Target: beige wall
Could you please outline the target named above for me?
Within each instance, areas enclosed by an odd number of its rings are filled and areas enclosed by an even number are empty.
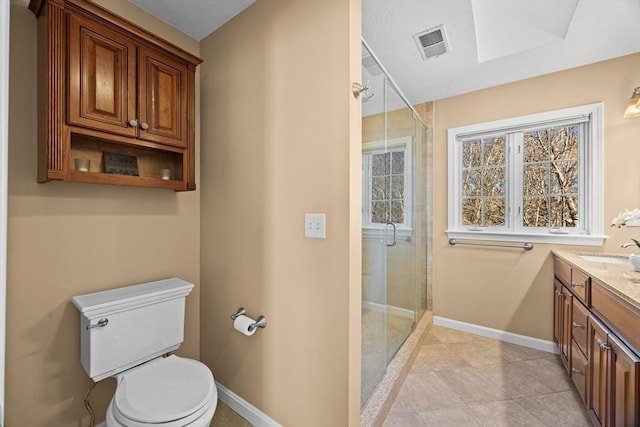
[[[640,229],[624,229],[608,228],[609,221],[622,209],[640,207],[640,119],[622,119],[623,112],[632,90],[639,83],[640,53],[624,57],[446,99],[435,102],[434,160],[434,315],[548,340],[552,340],[552,265],[549,253],[552,246],[537,243],[532,251],[483,249],[448,245],[445,231],[447,218],[447,129],[455,127],[603,101],[605,106],[604,127],[605,207],[606,232],[610,237],[603,247],[581,247],[557,246],[562,249],[595,252],[625,252],[618,246],[631,237],[640,238]]]
[[[291,426],[342,426],[359,424],[360,352],[360,116],[359,103],[350,93],[351,82],[360,80],[360,0],[336,1],[261,0],[201,42],[202,123],[203,147],[202,153],[201,250],[202,279],[201,354],[218,381],[279,422]],[[269,326],[249,338],[234,331],[229,315],[242,305],[251,316],[266,315]],[[304,212],[326,212],[326,240],[303,238]]]
[[[27,0],[12,0],[11,22],[8,236],[7,337],[6,370],[6,425],[10,427],[31,426],[87,426],[90,419],[82,403],[90,382],[79,361],[79,314],[69,299],[75,295],[167,277],[178,276],[198,285],[200,281],[199,258],[199,191],[180,193],[162,190],[57,182],[36,184],[36,19],[27,8]],[[198,43],[122,0],[101,0],[100,3],[195,54],[199,53]],[[178,353],[193,357],[199,357],[199,287],[187,299],[185,342]],[[92,397],[99,421],[104,419],[105,408],[114,389],[114,380],[108,379],[100,383]]]

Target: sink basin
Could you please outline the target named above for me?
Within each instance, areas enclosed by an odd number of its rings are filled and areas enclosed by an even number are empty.
[[[628,258],[614,257],[603,256],[587,255],[579,255],[580,258],[586,261],[602,263],[615,264],[629,264],[630,262]]]

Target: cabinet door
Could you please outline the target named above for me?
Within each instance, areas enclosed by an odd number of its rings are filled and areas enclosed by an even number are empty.
[[[139,99],[138,103],[140,128],[139,138],[150,141],[182,147],[186,147],[188,140],[187,130],[188,126],[188,70],[186,66],[156,51],[142,47],[139,47]]]
[[[597,420],[600,426],[609,426],[609,415],[608,411],[610,398],[609,391],[609,378],[610,364],[608,346],[607,342],[608,330],[594,318],[590,317],[588,324],[589,329],[590,365],[590,383],[588,400],[589,400],[588,408],[593,420]]]
[[[609,335],[609,344],[611,353],[612,375],[613,375],[611,389],[612,394],[611,421],[611,425],[616,427],[635,426],[640,425],[640,405],[639,401],[640,397],[639,385],[640,367],[640,359],[634,354],[620,341],[614,335]]]
[[[135,106],[136,68],[136,46],[131,40],[92,21],[70,14],[68,20],[68,103],[67,107],[69,124],[90,128],[126,136],[136,136],[137,128],[129,126],[129,121],[136,118]]]

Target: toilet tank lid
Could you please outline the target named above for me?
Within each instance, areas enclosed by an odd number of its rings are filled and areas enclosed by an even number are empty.
[[[170,299],[181,297],[186,297],[191,291],[194,286],[193,284],[178,278],[171,278],[161,280],[128,286],[87,294],[72,297],[73,303],[83,315],[89,318],[100,315],[118,308],[124,309],[139,305]]]

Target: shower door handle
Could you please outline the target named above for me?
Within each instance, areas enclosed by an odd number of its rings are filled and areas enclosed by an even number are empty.
[[[389,221],[386,225],[385,235],[386,245],[388,247],[392,247],[396,245],[397,245],[397,227],[394,223],[390,222]],[[388,226],[391,226],[393,230],[393,239],[391,243],[390,244],[387,238],[386,240],[386,230],[388,230]]]

